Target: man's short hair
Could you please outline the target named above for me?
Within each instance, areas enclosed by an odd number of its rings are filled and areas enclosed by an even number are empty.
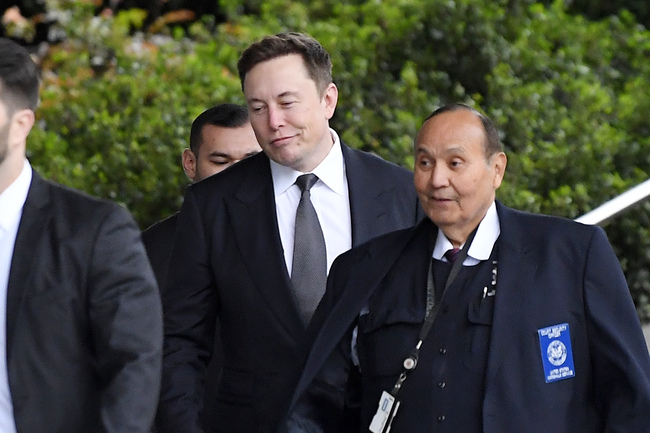
[[[443,113],[464,110],[472,112],[480,119],[485,133],[484,148],[486,156],[488,159],[495,154],[503,151],[503,146],[500,140],[497,128],[496,127],[490,118],[473,108],[461,103],[451,103],[453,104],[446,105],[437,109],[426,118],[425,122],[434,117]]]
[[[26,49],[10,39],[4,38],[0,38],[0,99],[6,106],[11,116],[17,110],[28,109],[35,111],[38,105],[39,95],[39,70]]]
[[[301,56],[310,77],[316,84],[319,94],[323,95],[324,91],[332,81],[332,62],[329,54],[318,41],[308,35],[295,32],[288,32],[266,37],[250,45],[242,54],[237,65],[243,91],[246,74],[257,64],[282,56],[297,54]]]
[[[202,133],[204,125],[210,125],[227,128],[237,128],[246,125],[249,121],[249,115],[246,107],[240,105],[228,103],[223,103],[210,108],[199,115],[192,123],[190,134],[190,148],[193,153],[198,156],[202,141]]]

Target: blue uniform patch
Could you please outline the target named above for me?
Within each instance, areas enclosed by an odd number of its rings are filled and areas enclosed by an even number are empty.
[[[573,359],[569,328],[568,322],[544,328],[538,330],[542,358],[546,383],[552,382],[573,377],[575,376],[574,364]]]

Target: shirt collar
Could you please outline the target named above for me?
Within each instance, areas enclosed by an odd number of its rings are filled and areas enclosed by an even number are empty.
[[[7,231],[19,216],[25,203],[31,182],[32,176],[32,169],[27,159],[25,159],[23,168],[18,176],[0,195],[0,209],[4,209],[0,214],[0,230]]]
[[[468,256],[480,261],[489,259],[492,250],[500,233],[500,224],[494,201],[489,208],[486,214],[479,224],[475,237],[469,248]],[[445,252],[454,247],[441,230],[439,229],[433,253],[433,258],[441,260]]]
[[[345,195],[345,184],[344,180],[345,172],[345,164],[342,153],[340,140],[338,135],[334,130],[330,128],[330,132],[334,143],[329,153],[312,172],[328,187],[337,194]],[[286,190],[294,184],[299,175],[306,174],[282,165],[270,159],[270,164],[274,187],[274,192],[276,197],[286,192]]]

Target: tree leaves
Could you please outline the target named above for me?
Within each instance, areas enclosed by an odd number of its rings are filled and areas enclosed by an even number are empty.
[[[516,208],[575,218],[646,179],[650,170],[650,67],[650,34],[626,11],[594,21],[567,9],[564,1],[500,0],[489,2],[477,0],[323,0],[307,2],[229,0],[221,3],[228,22],[217,24],[205,16],[187,27],[169,26],[156,35],[137,28],[144,19],[140,10],[126,10],[113,17],[94,17],[92,9],[68,1],[61,14],[72,18],[60,23],[69,38],[50,49],[44,61],[44,87],[38,127],[30,138],[29,151],[34,165],[48,177],[115,200],[130,208],[143,228],[178,209],[187,180],[180,167],[180,153],[186,145],[192,120],[203,110],[219,102],[243,102],[235,64],[241,52],[248,44],[268,34],[291,30],[308,32],[331,52],[340,99],[332,124],[346,142],[412,169],[412,142],[418,127],[435,108],[450,102],[465,102],[488,114],[498,125],[510,162],[498,197]],[[641,317],[650,320],[648,269],[650,261],[649,204],[644,204],[605,227],[624,268]],[[91,68],[91,59],[99,53],[109,59],[102,70]]]

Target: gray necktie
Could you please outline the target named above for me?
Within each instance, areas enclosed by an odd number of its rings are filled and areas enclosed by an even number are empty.
[[[315,309],[324,294],[327,276],[327,261],[325,241],[317,215],[310,198],[310,189],[318,180],[317,176],[311,173],[297,177],[296,184],[302,191],[296,214],[292,273],[291,278],[297,303],[303,322],[308,325]]]

